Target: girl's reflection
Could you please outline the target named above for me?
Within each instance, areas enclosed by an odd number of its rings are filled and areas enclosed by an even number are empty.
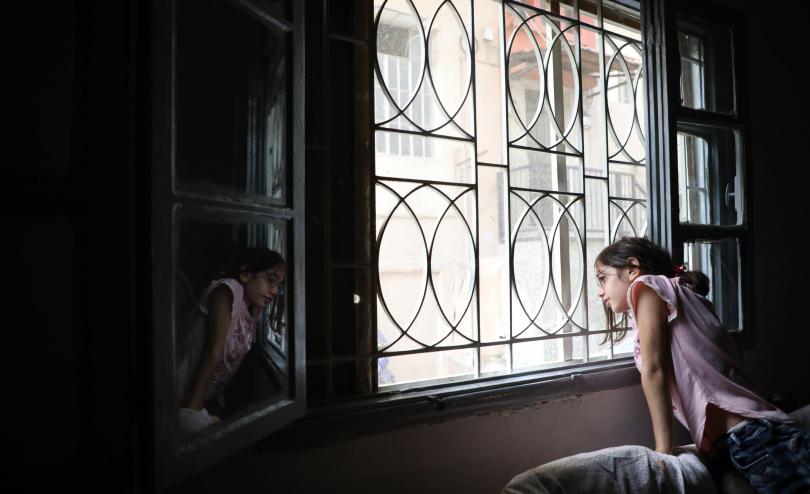
[[[178,416],[181,433],[186,434],[196,432],[219,422],[218,415],[224,407],[223,392],[239,367],[254,341],[254,323],[261,315],[263,310],[277,297],[283,293],[287,265],[280,254],[265,248],[244,248],[238,254],[231,270],[212,282],[202,294],[192,318],[189,333],[177,348],[177,384],[179,407]]]

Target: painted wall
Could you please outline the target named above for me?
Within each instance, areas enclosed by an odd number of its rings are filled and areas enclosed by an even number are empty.
[[[369,436],[313,449],[260,452],[246,451],[175,487],[169,492],[273,492],[275,487],[280,492],[380,492],[391,493],[442,492],[489,493],[498,492],[514,475],[545,462],[575,453],[625,444],[653,445],[651,425],[640,385],[560,399],[551,402],[530,404],[520,408],[466,417],[436,424],[428,424]],[[685,430],[680,429],[680,440],[688,441]]]

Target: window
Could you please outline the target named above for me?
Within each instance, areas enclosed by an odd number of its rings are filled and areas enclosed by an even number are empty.
[[[592,283],[594,257],[617,236],[647,234],[647,192],[643,53],[639,12],[612,2],[583,3],[583,11],[562,2],[454,1],[442,2],[375,1],[376,56],[374,60],[374,214],[375,282],[372,329],[377,344],[368,355],[377,373],[371,390],[396,389],[579,365],[629,355],[630,343],[600,345],[606,323]],[[415,150],[432,149],[430,157]]]
[[[680,59],[680,103],[676,113],[677,167],[678,215],[673,228],[673,255],[681,256],[688,268],[702,271],[709,276],[711,283],[709,296],[721,320],[731,331],[740,332],[745,326],[744,314],[746,289],[742,280],[750,280],[746,257],[750,251],[750,228],[746,213],[745,180],[745,143],[747,110],[741,102],[738,60],[740,49],[734,42],[741,24],[734,15],[711,16],[711,12],[699,13],[685,11],[678,14],[678,55]]]
[[[240,449],[256,438],[280,428],[305,412],[303,361],[303,205],[302,156],[303,129],[294,118],[303,111],[302,78],[302,11],[295,2],[205,1],[176,0],[155,3],[153,143],[152,225],[154,333],[155,483],[159,489]],[[222,358],[216,362],[202,405],[222,422],[191,433],[181,426],[179,408],[187,408],[188,389],[201,364],[204,345],[210,333],[203,315],[213,281],[227,278],[232,291],[232,311]],[[247,265],[251,276],[268,278],[261,291],[247,305],[247,280],[239,278]],[[263,257],[238,257],[240,252],[260,250]],[[279,264],[277,254],[287,262]]]

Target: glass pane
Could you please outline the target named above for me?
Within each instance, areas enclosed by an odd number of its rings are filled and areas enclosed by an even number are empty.
[[[272,203],[284,203],[286,196],[289,132],[287,76],[287,37],[244,10],[237,10],[232,2],[179,0],[177,4],[176,85],[174,93],[176,100],[176,173],[179,187],[213,195],[246,196]]]
[[[642,45],[611,35],[604,35],[604,58],[606,81],[608,148],[608,156],[611,161],[618,162],[643,164],[645,160],[645,134],[646,130],[644,118],[644,81]]]
[[[375,90],[376,122],[385,128],[415,130],[456,137],[471,137],[473,132],[472,89],[472,49],[471,22],[468,2],[441,2],[390,0],[383,7],[376,25],[377,39]]]
[[[723,239],[715,241],[701,241],[684,244],[684,262],[689,270],[700,271],[707,275],[710,281],[710,289],[707,299],[713,303],[715,311],[720,320],[727,329],[732,330],[742,329],[743,323],[741,316],[740,256],[738,239]]]
[[[610,220],[610,236],[611,242],[615,241],[625,236],[640,237],[645,236],[647,232],[647,212],[646,203],[642,201],[611,199],[609,206]]]
[[[546,0],[522,0],[520,3],[524,5],[530,6],[543,11],[567,17],[572,19],[576,19],[576,12],[574,7],[575,3],[570,0],[566,1]],[[530,9],[524,9],[528,11]]]
[[[425,137],[416,135],[377,131],[377,141],[375,171],[378,176],[383,177],[461,183],[473,183],[475,178],[474,163],[474,146],[468,142],[435,137]]]
[[[567,337],[518,343],[513,345],[513,369],[517,372],[578,364],[583,362],[583,337]]]
[[[454,380],[469,379],[474,377],[476,362],[476,349],[461,349],[459,350],[447,350],[437,352],[384,357],[378,360],[378,367],[379,385],[381,389],[388,386],[419,382],[425,385],[424,381],[435,381],[446,382]]]
[[[502,7],[499,1],[487,1],[475,3],[476,27],[476,62],[475,71],[477,142],[478,161],[488,163],[505,165],[505,116],[504,83],[501,62],[503,52],[503,34],[500,22]]]
[[[275,401],[290,398],[288,357],[291,353],[291,332],[287,326],[287,302],[285,291],[287,277],[286,250],[286,224],[279,221],[244,222],[213,214],[183,214],[179,219],[174,290],[176,388],[180,429],[186,436],[202,432],[214,425],[208,415],[228,421],[250,406],[268,400]],[[220,342],[213,352],[204,351],[209,342]]]
[[[641,41],[641,30],[640,13],[636,11],[617,3],[606,0],[602,2],[602,14],[603,28],[613,33],[618,34],[633,40]]]
[[[728,113],[734,110],[733,54],[731,48],[731,31],[721,26],[691,26],[681,21],[678,34],[678,46],[680,54],[681,74],[680,88],[681,96],[681,105],[688,108]]]
[[[585,326],[583,301],[584,289],[584,260],[582,230],[582,200],[576,197],[512,191],[511,197],[511,225],[513,233],[512,263],[514,276],[512,290],[512,336],[526,338],[542,336],[559,332],[578,331]]]
[[[439,345],[468,344],[477,339],[477,303],[474,290],[476,275],[476,203],[473,189],[464,187],[421,185],[408,183],[379,182],[377,186],[377,209],[376,213],[379,290],[377,295],[378,329],[378,348],[393,351],[402,351]]]
[[[499,345],[495,346],[485,346],[480,349],[480,361],[481,375],[494,375],[508,373],[510,368],[510,350],[509,345]]]
[[[683,106],[695,109],[705,109],[704,82],[705,58],[703,41],[696,36],[681,32],[678,35],[681,60],[681,104]]]
[[[481,304],[486,303],[486,310],[481,311],[481,339],[486,342],[506,340],[509,338],[509,291],[510,287],[509,266],[509,232],[507,212],[508,205],[506,169],[480,165],[478,172],[479,228],[481,239],[479,254],[480,271],[479,276]]]
[[[562,192],[582,192],[582,160],[576,157],[517,148],[512,148],[510,152],[510,160],[509,173],[510,187],[536,190]]]
[[[624,198],[645,199],[647,196],[647,170],[644,166],[621,164],[611,164],[609,176],[610,192],[611,197],[616,198]]]
[[[599,8],[599,0],[579,0],[579,18],[580,22],[598,27],[601,27],[600,21],[602,20],[598,17]]]
[[[606,330],[606,320],[602,302],[596,295],[598,288],[595,265],[598,254],[607,246],[610,233],[608,211],[608,199],[607,180],[601,179],[586,179],[586,258],[585,262],[586,272],[585,278],[588,292],[586,298],[588,313],[588,326],[590,331]]]
[[[582,79],[583,101],[584,161],[586,174],[594,176],[607,176],[607,149],[606,104],[604,78],[602,59],[602,34],[598,31],[582,27],[581,32]]]
[[[374,281],[378,385],[393,386],[416,382],[439,382],[562,366],[616,355],[613,346],[602,346],[584,331],[605,331],[604,313],[592,285],[594,257],[618,234],[644,235],[647,229],[644,76],[639,13],[609,2],[484,1],[456,0],[375,0],[377,50],[374,83],[375,136],[375,241],[378,279]],[[465,363],[449,368],[439,364],[452,346]],[[464,125],[475,122],[475,132]],[[474,38],[474,50],[466,44]]]
[[[508,130],[510,143],[537,149],[551,149],[568,152],[581,152],[581,137],[578,116],[580,94],[578,71],[578,37],[575,25],[554,17],[533,15],[531,10],[513,8],[507,5],[504,10],[507,33],[511,33],[507,40],[508,51],[507,55],[509,115]]]
[[[703,126],[691,126],[681,125],[677,137],[679,213],[681,223],[724,225],[734,225],[743,223],[744,192],[741,188],[741,164],[739,160],[740,137],[738,132],[733,130]]]

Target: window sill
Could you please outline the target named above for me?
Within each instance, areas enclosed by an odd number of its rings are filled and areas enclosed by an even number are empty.
[[[519,376],[509,376],[494,380],[385,393],[314,406],[309,409],[306,416],[283,430],[261,441],[257,447],[263,450],[272,450],[307,447],[317,447],[415,425],[440,422],[466,416],[525,406],[531,403],[550,401],[572,396],[631,386],[639,383],[639,375],[630,357],[603,363]]]

